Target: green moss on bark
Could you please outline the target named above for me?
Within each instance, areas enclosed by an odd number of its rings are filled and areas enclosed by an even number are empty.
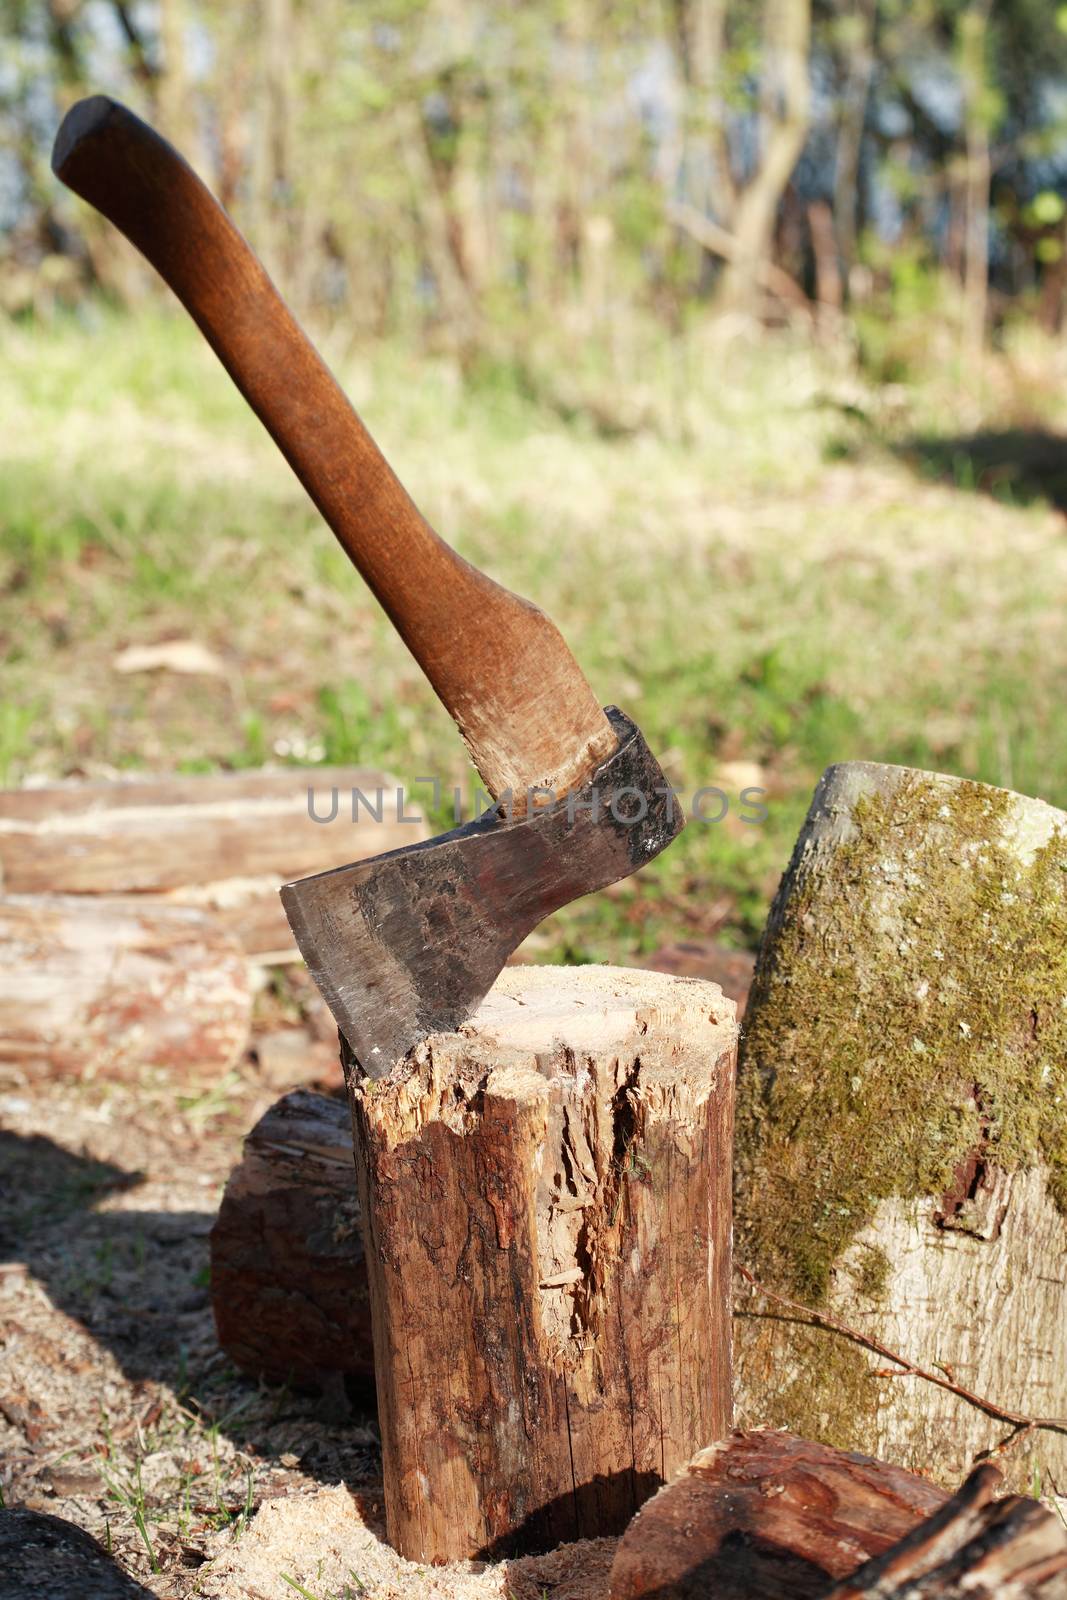
[[[834,1264],[885,1198],[943,1196],[960,1186],[975,1155],[1007,1172],[1042,1162],[1057,1206],[1067,1210],[1067,840],[1058,832],[1027,860],[1014,841],[1017,800],[1005,790],[908,773],[897,783],[857,800],[847,841],[795,861],[789,895],[771,914],[778,921],[749,1002],[738,1089],[738,1254],[771,1285],[816,1305],[826,1302]],[[874,1298],[884,1287],[889,1263],[860,1261],[858,1290]]]

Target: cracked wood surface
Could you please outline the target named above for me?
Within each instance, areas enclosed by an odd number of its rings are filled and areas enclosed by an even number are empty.
[[[687,1460],[700,1440],[723,1433],[730,1415],[730,1177],[735,1010],[715,985],[653,973],[589,967],[506,970],[473,1020],[456,1033],[432,1036],[386,1080],[351,1088],[372,1308],[389,1539],[403,1555],[433,1561],[534,1549],[621,1530],[641,1501]]]
[[[870,1557],[882,1554],[946,1503],[948,1496],[923,1478],[883,1462],[837,1450],[781,1431],[738,1431],[699,1451],[680,1475],[642,1508],[621,1540],[612,1566],[610,1600],[690,1600],[713,1595],[716,1600],[822,1600],[836,1581],[849,1576]]]

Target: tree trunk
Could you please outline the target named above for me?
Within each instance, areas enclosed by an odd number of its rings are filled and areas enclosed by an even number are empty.
[[[260,1119],[245,1141],[242,1159],[231,1175],[211,1235],[211,1292],[219,1343],[236,1365],[253,1375],[299,1388],[332,1392],[348,1378],[367,1379],[373,1375],[371,1324],[349,1113],[344,1101],[299,1089],[285,1096]]]
[[[742,1418],[796,1429],[837,1445],[878,1453],[957,1483],[980,1452],[1018,1434],[1009,1470],[1019,1485],[1036,1472],[1067,1480],[1067,1426],[1025,1428],[1027,1420],[1067,1418],[1067,1352],[1062,1339],[1067,1220],[1067,817],[1043,803],[979,784],[903,769],[856,762],[830,768],[822,779],[770,916],[748,1005],[739,1083],[735,1203],[739,1259],[775,1294],[826,1312],[932,1374],[933,1382],[755,1292],[743,1299],[736,1331]],[[950,1391],[953,1385],[983,1399],[983,1406]]]
[[[809,203],[807,213],[815,268],[816,298],[821,314],[828,314],[831,322],[836,324],[843,301],[843,291],[833,215],[829,204],[824,200],[816,200]]]
[[[459,1033],[434,1036],[386,1080],[351,1087],[372,1310],[388,1536],[403,1556],[432,1562],[550,1547],[560,1541],[620,1531],[641,1501],[686,1460],[700,1439],[722,1434],[730,1412],[729,1282],[729,1188],[735,1010],[712,985],[641,972],[587,967],[574,970],[515,968],[505,971],[475,1017]]]
[[[752,310],[762,264],[770,260],[777,210],[805,143],[810,117],[809,55],[811,36],[811,0],[768,0],[764,34],[766,59],[778,69],[769,77],[767,100],[777,102],[764,120],[768,130],[756,173],[740,192],[729,229],[737,242],[737,255],[724,268],[718,299],[726,309]]]
[[[874,34],[877,12],[877,0],[839,0],[837,25],[847,57],[843,100],[839,124],[835,166],[833,209],[838,251],[847,287],[856,258],[860,206],[859,185],[863,135],[874,64]]]
[[[991,171],[988,87],[986,64],[988,26],[992,0],[973,0],[960,17],[960,65],[963,88],[966,147],[966,222],[964,268],[964,355],[972,367],[980,360],[984,345],[987,316],[989,248],[989,210]]]
[[[611,1571],[610,1600],[690,1600],[713,1595],[715,1600],[815,1600],[872,1556],[880,1555],[942,1507],[948,1497],[924,1479],[879,1461],[845,1453],[780,1432],[735,1432],[723,1441],[699,1451],[679,1475],[638,1513],[621,1540]]]
[[[63,1072],[81,1077],[129,1077],[152,1065],[217,1077],[234,1065],[247,1043],[252,1007],[246,959],[234,939],[217,928],[209,916],[189,908],[146,904],[139,897],[0,896],[0,1061],[34,1077]]]

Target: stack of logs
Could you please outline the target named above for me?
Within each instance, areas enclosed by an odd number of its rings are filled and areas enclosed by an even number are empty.
[[[294,769],[91,784],[85,782],[0,792],[0,1065],[13,1064],[22,1074],[131,1075],[150,1065],[213,1078],[233,1065],[248,1042],[253,996],[249,965],[294,960],[297,954],[276,892],[281,882],[424,839],[428,834],[419,810],[398,800],[396,779],[357,768]]]

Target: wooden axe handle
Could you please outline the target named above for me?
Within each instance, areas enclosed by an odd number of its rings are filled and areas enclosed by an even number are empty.
[[[53,151],[53,170],[64,183],[104,214],[148,259],[191,314],[384,608],[460,729],[476,768],[494,798],[512,789],[517,813],[527,788],[541,784],[562,795],[579,786],[615,747],[615,736],[588,683],[554,624],[540,610],[501,587],[453,552],[424,521],[327,368],[298,325],[245,240],[191,168],[167,141],[120,104],[98,95],[75,104],[63,121]]]

